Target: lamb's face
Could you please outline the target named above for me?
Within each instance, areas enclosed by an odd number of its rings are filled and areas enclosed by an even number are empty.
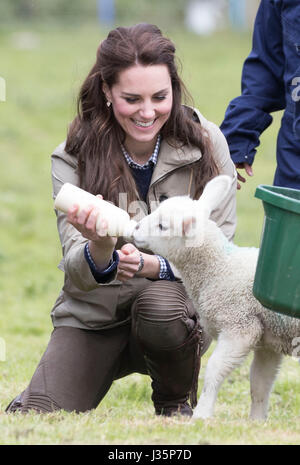
[[[191,246],[196,234],[197,234],[197,241],[199,246],[200,234],[196,225],[199,225],[199,210],[197,213],[197,222],[196,219],[196,211],[197,203],[186,197],[174,197],[165,201],[152,213],[140,221],[135,228],[133,235],[134,241],[137,247],[150,249],[154,252],[167,257],[175,251],[184,246]]]
[[[174,197],[166,200],[152,213],[139,222],[133,232],[134,243],[139,247],[150,249],[154,252],[172,260],[177,251],[181,250],[185,247],[199,247],[203,244],[204,238],[204,231],[210,214],[228,194],[235,179],[225,175],[221,175],[212,179],[205,187],[199,200],[192,200],[187,197]]]

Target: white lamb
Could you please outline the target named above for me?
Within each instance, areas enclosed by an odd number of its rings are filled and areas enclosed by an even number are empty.
[[[215,222],[209,220],[210,214],[227,194],[230,188],[231,180],[226,176],[218,176],[208,183],[200,199],[195,201],[187,197],[174,197],[166,200],[152,213],[139,222],[134,232],[134,239],[137,247],[146,247],[170,260],[179,271],[186,289],[199,313],[202,327],[218,342],[207,364],[203,389],[192,418],[207,418],[212,416],[218,391],[222,382],[231,371],[242,363],[251,350],[255,352],[250,372],[251,400],[252,398],[250,417],[254,419],[265,419],[267,415],[269,396],[283,355],[292,355],[295,342],[300,342],[300,320],[279,314],[267,309],[253,296],[252,289],[259,249],[253,248],[239,247],[229,242]]]

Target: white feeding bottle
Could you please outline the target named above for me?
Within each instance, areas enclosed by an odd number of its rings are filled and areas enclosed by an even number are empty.
[[[79,207],[77,214],[83,209],[91,205],[95,206],[99,208],[99,215],[96,222],[96,230],[100,231],[100,222],[103,218],[107,221],[108,227],[107,235],[119,237],[121,236],[130,237],[137,223],[133,220],[131,220],[129,214],[124,210],[109,202],[105,201],[82,189],[70,183],[65,183],[60,190],[56,197],[54,205],[55,209],[59,210],[65,213],[76,203]]]

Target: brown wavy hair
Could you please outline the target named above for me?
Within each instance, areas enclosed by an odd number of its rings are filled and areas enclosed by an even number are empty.
[[[105,95],[102,89],[104,82],[110,89],[116,83],[120,72],[137,64],[146,65],[157,65],[166,64],[171,78],[173,97],[173,104],[170,116],[161,130],[161,136],[176,148],[183,145],[196,146],[202,151],[202,159],[195,164],[194,171],[196,187],[196,199],[200,196],[206,183],[218,173],[218,168],[212,156],[209,138],[202,127],[199,121],[194,121],[191,110],[182,104],[183,98],[187,102],[188,93],[178,74],[175,53],[175,45],[167,38],[163,37],[159,28],[153,25],[143,23],[130,27],[119,27],[111,31],[97,49],[96,62],[83,83],[78,97],[77,108],[77,115],[69,127],[65,151],[78,158],[78,171],[80,187],[94,194],[101,193],[105,200],[113,201],[117,206],[120,192],[127,193],[127,199],[129,203],[137,199],[135,182],[119,145],[125,141],[125,133],[115,118],[112,108],[107,108]]]

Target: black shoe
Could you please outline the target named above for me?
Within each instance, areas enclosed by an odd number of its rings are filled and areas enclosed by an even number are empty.
[[[189,404],[186,401],[185,403],[179,404],[175,406],[169,406],[163,407],[159,409],[156,408],[156,412],[155,410],[156,415],[167,416],[165,417],[181,416],[179,415],[191,417],[193,415],[193,411]]]

